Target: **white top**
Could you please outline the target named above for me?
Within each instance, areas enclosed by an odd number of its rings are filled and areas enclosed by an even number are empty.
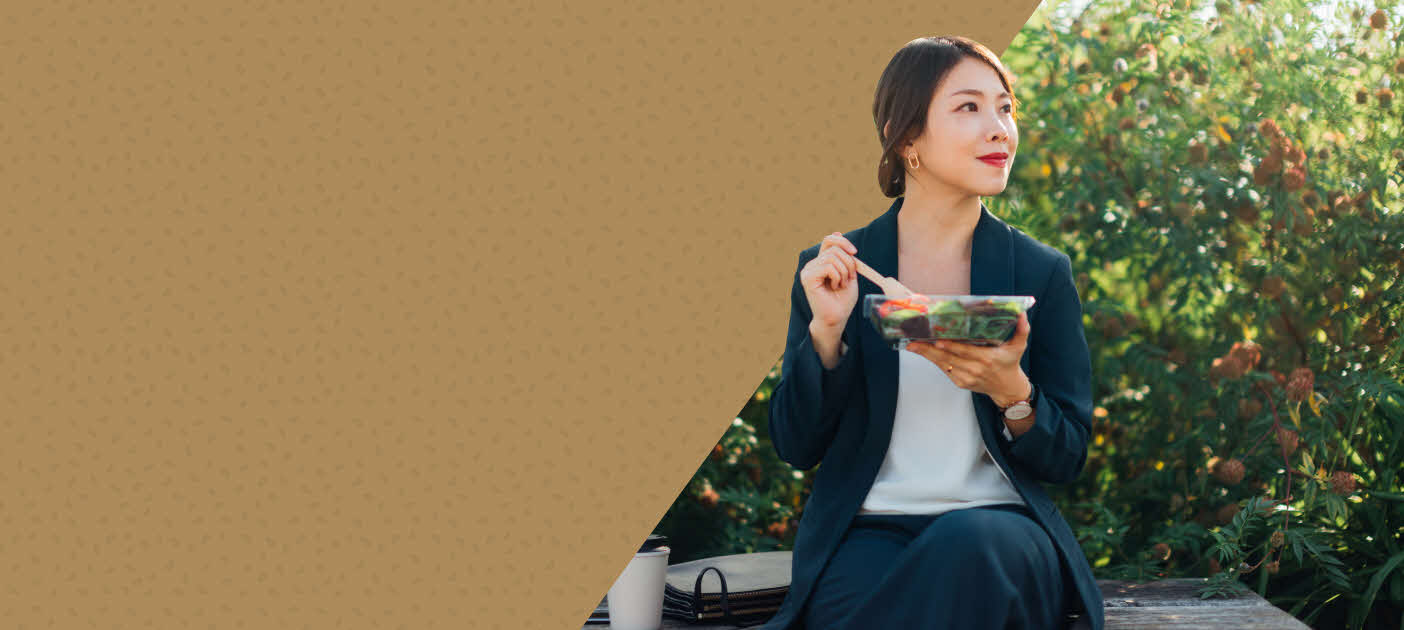
[[[1025,503],[1005,474],[988,454],[979,430],[972,392],[953,383],[945,372],[929,360],[913,352],[899,351],[898,393],[891,442],[877,476],[862,506],[862,512],[890,512],[914,514],[936,514],[952,510],[994,504]],[[1006,438],[1011,435],[1004,426]]]

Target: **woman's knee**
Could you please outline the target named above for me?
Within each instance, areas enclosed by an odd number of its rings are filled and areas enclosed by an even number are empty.
[[[949,512],[936,519],[912,544],[921,546],[925,554],[940,555],[945,561],[956,562],[967,561],[983,564],[1028,561],[1028,555],[1042,556],[1054,552],[1046,534],[1038,524],[1026,515],[1012,511],[974,508]]]

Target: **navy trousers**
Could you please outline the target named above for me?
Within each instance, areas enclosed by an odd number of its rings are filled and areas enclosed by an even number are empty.
[[[937,515],[857,514],[816,584],[802,612],[806,630],[890,628],[914,629],[1003,630],[1010,628],[1052,630],[1064,627],[1064,580],[1056,549],[1026,507],[1014,503],[954,510]]]

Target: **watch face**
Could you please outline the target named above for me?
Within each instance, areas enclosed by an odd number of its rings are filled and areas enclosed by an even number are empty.
[[[1019,420],[1024,418],[1032,413],[1032,407],[1023,401],[1012,406],[1005,411],[1005,416],[1012,420]]]

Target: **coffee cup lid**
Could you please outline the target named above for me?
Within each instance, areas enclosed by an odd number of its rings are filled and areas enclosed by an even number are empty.
[[[641,552],[645,552],[658,550],[660,547],[664,547],[668,544],[668,540],[666,536],[658,534],[653,534],[648,537],[639,550]]]

